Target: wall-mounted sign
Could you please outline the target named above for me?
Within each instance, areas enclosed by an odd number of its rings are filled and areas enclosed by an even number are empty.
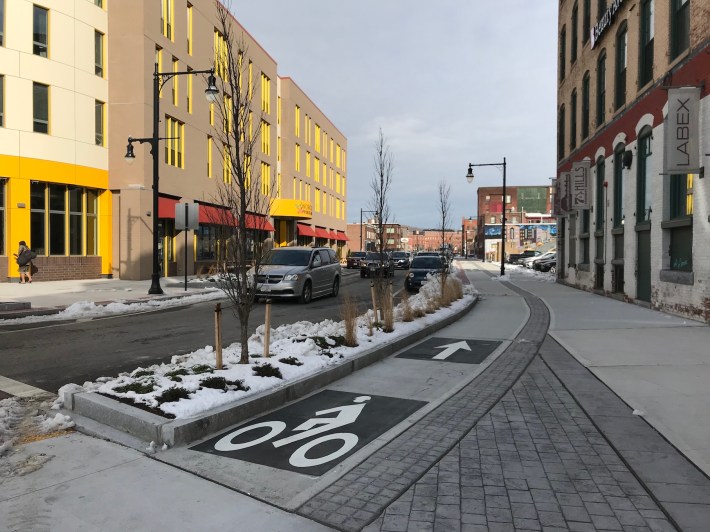
[[[602,16],[595,26],[591,28],[591,48],[593,49],[596,43],[604,32],[611,26],[617,12],[623,4],[625,0],[612,0],[611,4],[604,12]]]
[[[559,210],[562,215],[566,214],[571,210],[571,183],[570,172],[562,172],[558,180],[559,190]]]
[[[589,193],[589,179],[590,161],[581,161],[573,163],[571,175],[571,191],[572,201],[571,208],[574,210],[582,210],[590,208]]]
[[[699,144],[699,105],[700,87],[682,87],[668,89],[668,106],[667,123],[664,143],[666,152],[664,174],[678,174],[699,173],[700,169]]]

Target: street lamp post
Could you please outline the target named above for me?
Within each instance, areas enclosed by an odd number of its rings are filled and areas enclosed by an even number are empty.
[[[152,210],[153,224],[153,270],[151,276],[151,284],[148,294],[164,294],[160,285],[159,236],[159,220],[158,215],[159,193],[159,165],[158,142],[173,137],[159,137],[159,99],[160,91],[167,81],[178,75],[188,75],[209,74],[207,87],[205,91],[205,96],[209,102],[215,102],[219,91],[216,86],[216,80],[213,69],[196,71],[168,72],[161,73],[158,69],[158,65],[156,61],[153,76],[153,135],[149,138],[134,138],[129,136],[125,159],[128,164],[132,163],[135,158],[132,142],[142,143],[150,143],[153,166],[153,206]]]
[[[363,213],[374,213],[376,217],[377,215],[377,211],[373,210],[363,210],[361,207],[360,212],[360,251],[364,251],[363,246]]]
[[[474,178],[473,167],[491,166],[502,167],[503,169],[503,191],[502,214],[501,222],[502,226],[501,239],[501,276],[505,275],[505,253],[506,231],[506,193],[507,195],[506,186],[506,158],[504,157],[502,163],[480,164],[475,164],[469,163],[466,178],[469,183],[472,183]],[[484,229],[484,258],[485,256],[485,227]]]

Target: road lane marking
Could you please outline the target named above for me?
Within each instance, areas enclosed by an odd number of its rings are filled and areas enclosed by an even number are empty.
[[[0,376],[0,391],[5,392],[17,397],[23,397],[25,398],[41,396],[54,395],[46,391],[6,377]]]

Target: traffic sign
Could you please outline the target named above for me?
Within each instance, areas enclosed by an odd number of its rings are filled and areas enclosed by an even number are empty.
[[[461,363],[476,364],[482,363],[501,343],[500,341],[490,340],[458,339],[434,337],[418,344],[397,355],[396,358],[404,358],[424,360],[432,360]]]

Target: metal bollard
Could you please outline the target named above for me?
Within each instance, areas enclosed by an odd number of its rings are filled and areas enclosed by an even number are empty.
[[[223,366],[222,357],[222,348],[221,325],[221,303],[217,303],[215,307],[215,342],[216,364],[216,369],[221,370]]]
[[[265,302],[265,321],[264,344],[264,352],[263,354],[265,358],[269,358],[270,331],[271,313],[271,300],[267,299]]]

